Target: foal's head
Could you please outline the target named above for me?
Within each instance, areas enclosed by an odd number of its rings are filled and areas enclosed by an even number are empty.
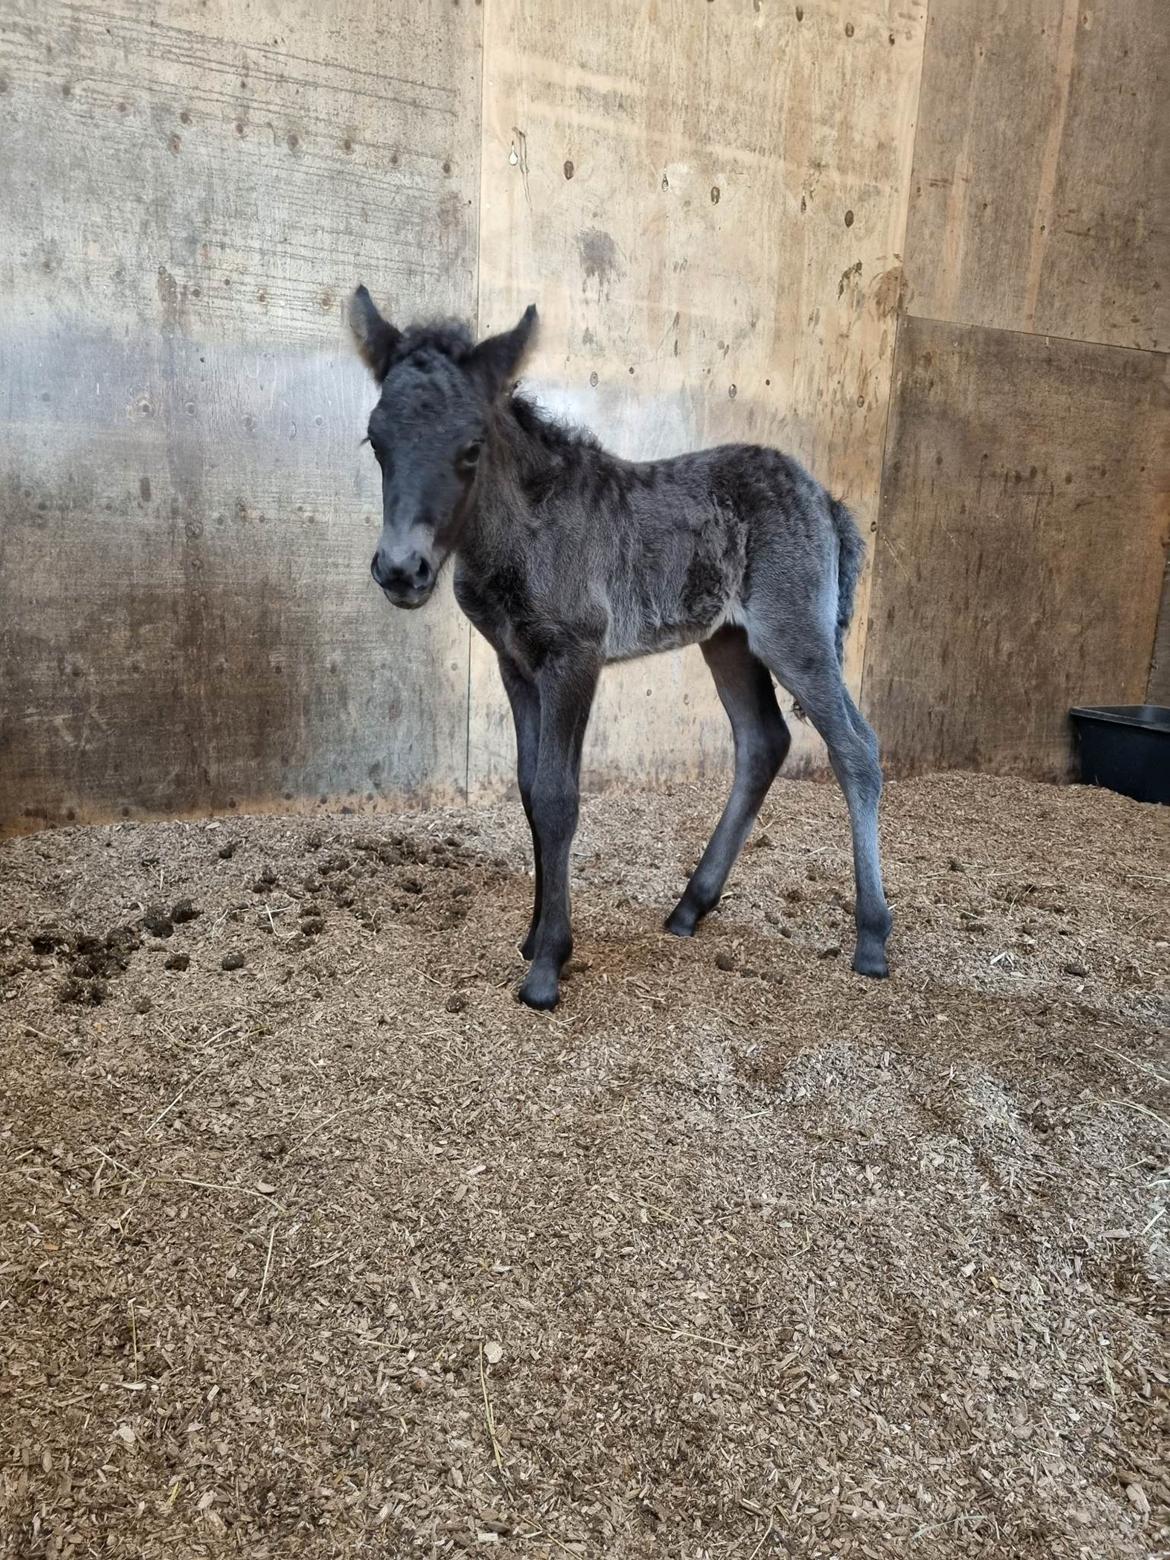
[[[350,303],[349,319],[359,352],[380,388],[380,398],[370,417],[367,435],[382,472],[383,526],[370,571],[389,601],[398,607],[417,608],[429,599],[444,561],[457,545],[480,475],[480,457],[494,400],[511,384],[536,323],[536,307],[530,306],[514,329],[476,345],[463,325],[416,326],[400,332],[382,317],[364,286],[359,286]]]

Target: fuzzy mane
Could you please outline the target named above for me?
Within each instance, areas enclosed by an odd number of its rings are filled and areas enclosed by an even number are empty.
[[[557,419],[539,407],[526,396],[514,390],[507,403],[515,420],[524,434],[550,452],[563,451],[573,448],[601,449],[599,441],[588,431]]]
[[[475,344],[471,329],[463,322],[456,319],[441,319],[413,325],[403,330],[394,352],[394,362],[399,363],[413,357],[419,359],[436,354],[447,358],[457,364],[461,364],[470,356]]]
[[[429,357],[442,356],[457,365],[465,364],[477,344],[470,328],[463,320],[451,318],[416,323],[403,330],[395,346],[392,363],[396,366],[412,360],[424,368]],[[599,441],[588,431],[554,417],[513,386],[512,392],[502,404],[509,410],[522,433],[548,453],[565,453],[577,449],[600,449]]]

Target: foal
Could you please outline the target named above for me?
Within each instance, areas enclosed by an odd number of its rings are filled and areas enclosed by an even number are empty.
[[[535,908],[522,952],[532,963],[518,996],[535,1009],[555,1006],[561,968],[571,952],[569,852],[578,817],[578,781],[583,738],[601,668],[611,662],[699,643],[732,726],[735,752],[734,782],[718,826],[666,927],[684,937],[715,904],[791,742],[771,678],[788,688],[824,739],[851,816],[856,888],[856,972],[886,976],[885,945],[891,925],[879,865],[878,806],[882,782],[876,738],[856,708],[842,679],[841,656],[864,545],[847,510],[792,459],[770,448],[734,444],[653,462],[630,462],[605,452],[591,436],[559,426],[512,388],[537,318],[531,306],[514,329],[477,344],[459,323],[394,329],[360,286],[350,303],[350,322],[360,353],[381,390],[367,432],[382,474],[383,526],[370,571],[392,605],[417,609],[429,599],[445,559],[455,553],[455,598],[495,651],[515,721],[519,788],[535,846]]]

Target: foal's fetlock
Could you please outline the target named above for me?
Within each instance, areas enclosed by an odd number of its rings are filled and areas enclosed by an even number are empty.
[[[886,907],[881,912],[869,915],[862,921],[858,921],[856,946],[852,967],[855,972],[873,978],[887,978],[889,971],[886,949],[886,943],[892,928],[892,916]]]
[[[664,927],[667,932],[678,937],[688,938],[694,935],[704,912],[684,896],[665,920]]]
[[[571,933],[546,935],[542,940],[534,929],[526,943],[532,942],[533,952],[525,955],[533,960],[531,967],[517,994],[519,1000],[535,1009],[548,1010],[556,1006],[559,996],[559,977],[561,969],[571,956],[573,945]]]
[[[854,972],[871,978],[882,979],[887,978],[890,972],[883,943],[859,938],[852,964]]]
[[[686,938],[693,936],[697,927],[698,917],[695,911],[681,901],[666,918],[663,924],[666,931],[675,936]]]
[[[719,900],[719,894],[709,895],[694,892],[689,886],[664,923],[665,930],[673,935],[681,937],[690,937],[694,935],[699,923],[715,906]]]

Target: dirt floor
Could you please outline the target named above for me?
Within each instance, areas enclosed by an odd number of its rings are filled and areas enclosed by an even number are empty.
[[[514,1002],[531,885],[519,806],[385,818],[265,819],[63,830],[0,847],[0,1553],[6,1556],[430,1556],[472,1551],[516,1557],[1153,1556],[1170,1548],[1166,1339],[1170,826],[1165,812],[1106,794],[955,775],[889,786],[883,827],[896,925],[889,983],[854,977],[845,810],[834,786],[779,783],[721,909],[690,943],[659,930],[721,805],[713,788],[589,800],[577,844],[576,957],[559,1011],[537,1016]]]

